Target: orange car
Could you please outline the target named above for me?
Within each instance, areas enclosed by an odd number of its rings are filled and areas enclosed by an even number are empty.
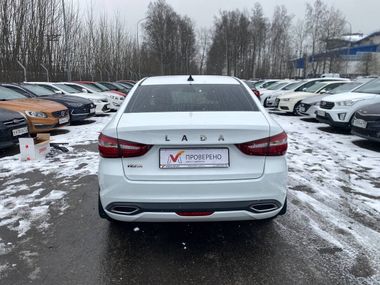
[[[25,98],[25,97],[14,91],[0,86],[0,108],[22,113],[28,119],[29,133],[34,134],[41,132],[48,132],[56,128],[69,124],[70,120],[68,109],[65,106],[55,102],[46,100]]]

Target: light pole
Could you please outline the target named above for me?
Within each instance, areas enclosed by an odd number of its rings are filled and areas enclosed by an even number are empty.
[[[139,27],[141,23],[142,22],[149,18],[147,17],[145,17],[141,19],[137,22],[137,31],[136,38],[137,42],[138,56],[138,76],[141,77],[141,56],[139,40]],[[138,79],[140,79],[139,77]]]
[[[71,76],[70,61],[68,53],[68,31],[65,7],[65,0],[62,0],[63,18],[64,23],[65,41],[65,58],[67,77],[67,81],[71,81]]]
[[[349,37],[348,38],[348,42],[346,62],[346,77],[348,74],[348,67],[350,51],[351,45],[352,29],[352,24],[348,21],[346,19],[345,23],[349,25],[350,29]]]

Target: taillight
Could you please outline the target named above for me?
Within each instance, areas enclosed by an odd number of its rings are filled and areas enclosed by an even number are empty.
[[[281,156],[285,154],[288,146],[287,141],[287,134],[284,132],[280,133],[280,134],[270,137],[249,142],[241,144],[236,145],[242,152],[248,155],[259,156]]]
[[[105,158],[119,158],[136,157],[141,156],[145,154],[149,151],[152,146],[128,141],[122,140],[116,138],[110,137],[100,134],[98,140],[98,147],[100,155]]]
[[[252,89],[253,93],[255,94],[257,98],[260,98],[261,95],[259,91],[255,89]]]

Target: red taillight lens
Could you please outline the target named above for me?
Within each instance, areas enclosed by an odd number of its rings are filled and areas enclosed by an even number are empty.
[[[255,89],[252,89],[253,93],[255,94],[257,98],[260,98],[261,95],[259,91]]]
[[[285,132],[280,133],[280,134],[270,137],[241,144],[236,146],[244,153],[248,155],[261,156],[281,156],[285,154],[288,146],[287,141],[287,136]]]
[[[110,137],[100,134],[98,141],[98,147],[100,155],[105,158],[122,158],[142,156],[148,152],[152,146],[118,139]]]
[[[109,137],[102,134],[100,134],[98,140],[98,146],[99,152],[102,157],[109,158],[116,158],[120,157],[120,154],[118,144],[118,140],[115,138]]]

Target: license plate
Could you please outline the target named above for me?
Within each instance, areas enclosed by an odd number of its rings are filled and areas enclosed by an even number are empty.
[[[317,115],[323,117],[325,117],[326,113],[326,112],[321,110],[317,110]]]
[[[95,113],[96,109],[95,108],[91,108],[90,111],[90,113]]]
[[[64,124],[69,122],[69,117],[63,117],[65,118],[60,118],[59,120],[59,124]]]
[[[22,127],[24,128],[13,129],[12,132],[13,136],[18,136],[28,133],[28,128],[26,127]]]
[[[364,130],[367,126],[367,122],[361,119],[356,119],[356,117],[353,121],[352,125],[359,128],[364,128]]]
[[[163,169],[190,168],[229,168],[229,152],[228,148],[185,148],[183,149],[160,149],[160,168]]]

